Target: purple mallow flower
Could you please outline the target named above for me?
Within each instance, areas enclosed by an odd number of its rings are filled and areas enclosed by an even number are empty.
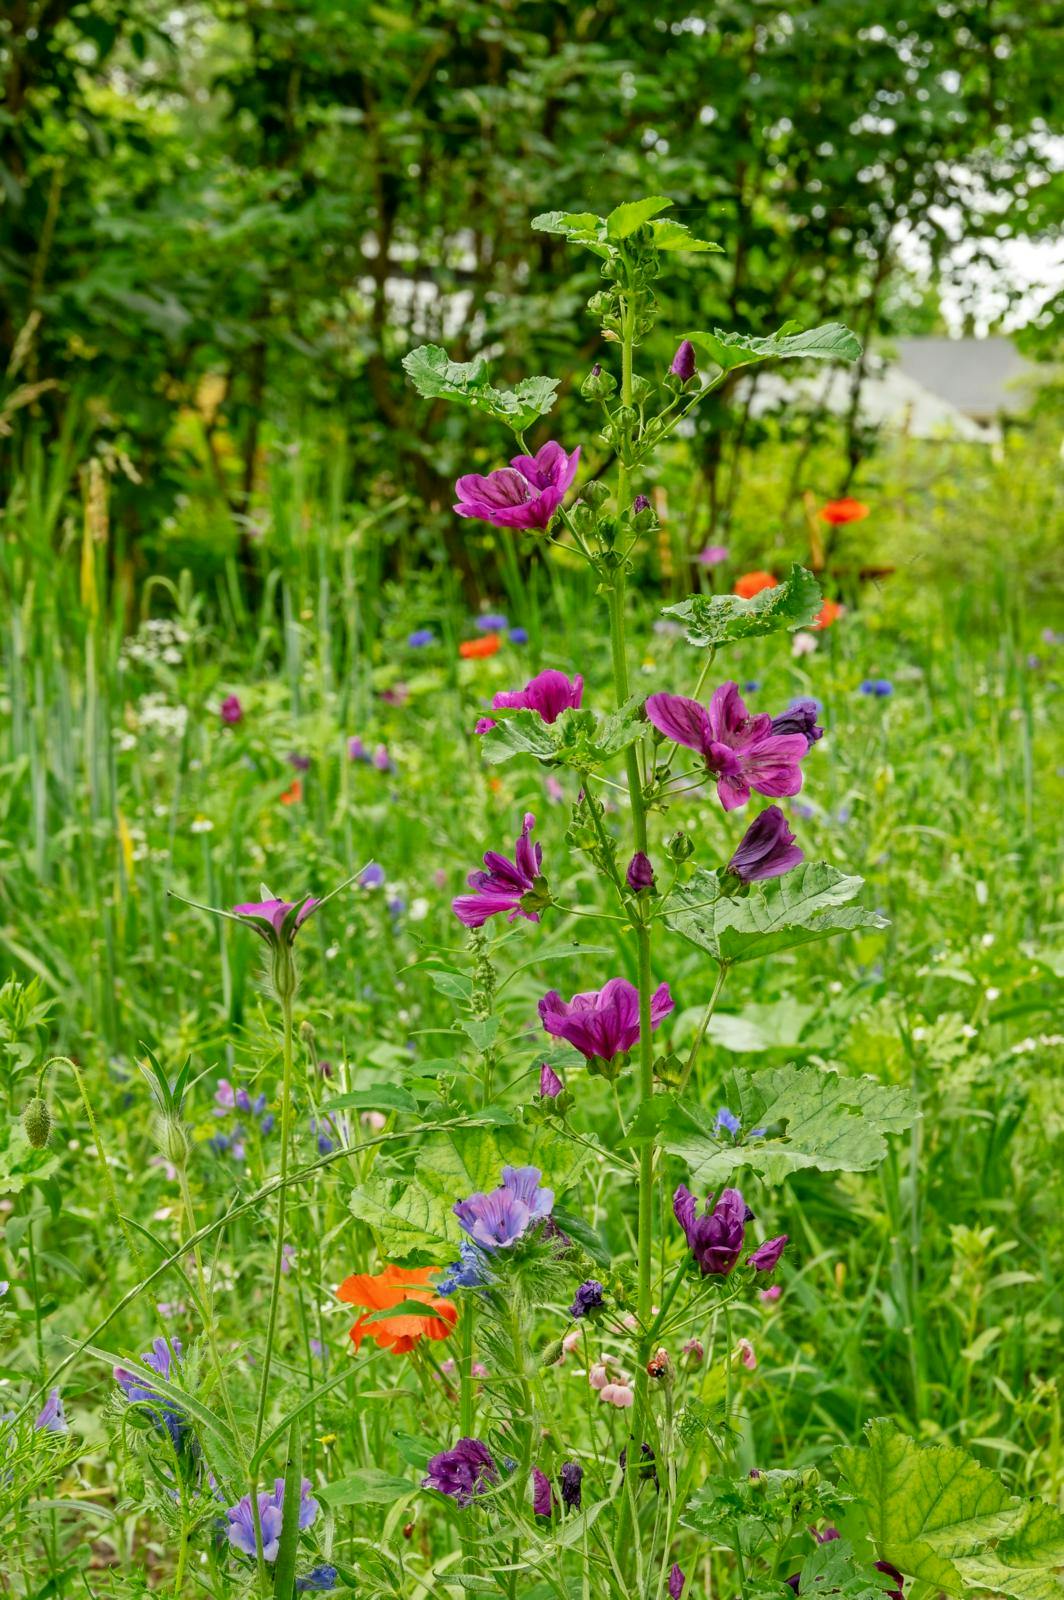
[[[571,680],[563,673],[554,669],[546,669],[538,674],[519,691],[499,691],[493,696],[492,709],[529,709],[536,712],[546,724],[553,724],[564,710],[580,708],[583,692],[583,676],[578,674]]]
[[[308,896],[297,904],[274,899],[253,903],[241,903],[232,908],[234,914],[248,922],[268,943],[283,942],[291,944],[301,926],[321,903],[320,899]]]
[[[258,1505],[262,1539],[262,1555],[267,1562],[276,1562],[281,1537],[285,1483],[283,1478],[276,1478],[273,1492],[259,1491]],[[250,1495],[244,1495],[237,1503],[226,1511],[229,1543],[236,1549],[252,1557],[256,1557],[256,1536],[253,1510]],[[318,1503],[312,1498],[310,1480],[302,1479],[298,1525],[302,1531],[314,1522],[319,1509]]]
[[[680,1600],[686,1580],[686,1576],[679,1564],[674,1562],[669,1575],[667,1587],[670,1600]]]
[[[804,697],[793,700],[787,710],[771,719],[771,731],[776,735],[802,733],[806,738],[809,747],[823,737],[824,729],[818,725],[817,718],[822,708],[818,701],[810,697]]]
[[[539,1094],[542,1099],[555,1099],[563,1092],[564,1084],[558,1073],[545,1061],[540,1067],[539,1086]]]
[[[555,1503],[553,1491],[546,1475],[538,1468],[534,1468],[532,1472],[533,1486],[533,1510],[536,1517],[551,1518]]]
[[[220,708],[220,715],[222,720],[226,725],[235,726],[243,720],[244,713],[240,700],[236,694],[229,694],[222,702]]]
[[[422,1486],[448,1496],[464,1507],[470,1504],[475,1495],[483,1493],[498,1480],[498,1470],[490,1451],[479,1439],[463,1437],[450,1449],[439,1453],[429,1460]]]
[[[577,1461],[564,1462],[559,1471],[559,1479],[563,1504],[568,1509],[579,1509],[581,1505],[583,1468]]]
[[[727,561],[729,554],[728,548],[721,545],[709,545],[700,552],[695,559],[701,565],[709,567],[717,566]]]
[[[540,1187],[541,1171],[532,1166],[517,1168],[507,1166],[502,1169],[502,1185],[490,1194],[476,1193],[454,1204],[453,1211],[463,1229],[481,1249],[492,1251],[513,1245],[536,1224],[549,1218],[554,1202],[553,1190]]]
[[[542,530],[546,529],[574,480],[579,463],[580,447],[568,454],[560,444],[552,441],[542,446],[535,457],[521,456],[512,459],[509,467],[496,470],[486,476],[471,474],[459,478],[455,486],[457,501],[453,509],[461,516],[487,521],[495,526]]]
[[[747,1265],[753,1266],[755,1271],[768,1273],[774,1270],[778,1263],[788,1242],[789,1236],[781,1235],[764,1242],[750,1255],[746,1259]]]
[[[64,1435],[70,1431],[65,1414],[59,1388],[52,1388],[44,1405],[36,1417],[33,1425],[35,1430]]]
[[[690,340],[683,339],[677,349],[669,369],[670,374],[678,378],[682,383],[686,383],[695,375],[696,369],[695,349]]]
[[[612,1061],[617,1055],[631,1050],[639,1038],[640,1031],[638,990],[627,979],[613,978],[601,990],[575,994],[570,1002],[564,1002],[557,991],[551,991],[540,1000],[538,1010],[544,1029],[551,1035],[565,1039],[590,1060]],[[653,1029],[675,1008],[667,983],[662,983],[652,996],[650,1012]]]
[[[802,862],[804,856],[779,806],[771,806],[759,814],[749,826],[728,864],[727,870],[744,884],[781,876]]]
[[[810,747],[805,734],[777,734],[772,732],[772,719],[766,714],[749,715],[735,682],[729,680],[714,691],[708,710],[693,699],[662,692],[649,697],[646,703],[647,718],[665,737],[702,755],[708,770],[717,780],[717,793],[725,810],[729,811],[748,802],[752,789],[771,797],[796,794],[802,785],[801,761]]]
[[[188,1419],[171,1399],[163,1395],[148,1381],[120,1366],[113,1368],[113,1377],[130,1404],[141,1404],[149,1408],[148,1414],[157,1427],[164,1426],[170,1435],[175,1447],[180,1447]],[[171,1382],[175,1366],[180,1364],[183,1357],[181,1341],[176,1335],[170,1341],[158,1335],[152,1342],[152,1350],[141,1355],[142,1363],[166,1382]]]
[[[466,927],[481,927],[489,917],[506,912],[510,922],[521,916],[533,922],[539,922],[539,911],[523,909],[521,901],[541,883],[542,846],[531,844],[530,836],[535,824],[534,814],[525,813],[522,832],[516,843],[514,861],[495,851],[487,851],[483,858],[485,870],[477,870],[469,874],[467,881],[474,893],[457,897],[452,901],[452,910]]]
[[[577,1288],[569,1314],[575,1319],[583,1318],[592,1312],[602,1308],[604,1301],[604,1286],[596,1280],[586,1280]]]
[[[724,1189],[714,1207],[712,1196],[707,1199],[702,1215],[698,1215],[695,1198],[682,1183],[675,1191],[673,1205],[674,1214],[683,1229],[689,1246],[704,1276],[728,1277],[742,1253],[745,1225],[754,1215],[746,1205],[740,1192],[731,1188]]]
[[[636,852],[629,862],[626,873],[626,882],[628,887],[633,893],[637,893],[648,890],[653,890],[655,886],[655,876],[653,868],[648,856],[643,852]]]

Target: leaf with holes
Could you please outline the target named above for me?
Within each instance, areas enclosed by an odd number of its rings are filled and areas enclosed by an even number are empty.
[[[686,336],[699,350],[707,354],[714,363],[727,371],[773,359],[814,359],[853,362],[861,356],[861,346],[856,336],[842,324],[833,323],[798,332],[798,324],[792,322],[784,325],[777,333],[767,337],[758,337],[720,330],[690,332]]]
[[[780,878],[752,885],[746,895],[728,896],[721,892],[722,875],[717,871],[697,870],[687,884],[675,890],[665,919],[668,926],[720,962],[732,964],[754,959],[862,928],[880,930],[889,925],[879,913],[850,904],[863,887],[862,878],[845,875],[829,864],[807,862]]]
[[[810,571],[794,563],[787,578],[773,588],[765,588],[748,600],[736,595],[696,595],[664,609],[664,616],[676,618],[685,625],[687,641],[694,645],[714,648],[733,641],[767,635],[784,630],[793,632],[814,622],[821,607],[822,597],[819,583]]]
[[[403,357],[403,366],[419,394],[427,398],[443,398],[485,414],[519,432],[529,427],[553,408],[558,381],[545,376],[531,377],[523,380],[512,390],[499,390],[490,383],[487,363],[481,355],[466,363],[453,362],[442,347],[424,344]]]

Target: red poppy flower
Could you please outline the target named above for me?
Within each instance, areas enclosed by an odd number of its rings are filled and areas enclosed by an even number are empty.
[[[279,797],[280,804],[287,806],[295,804],[301,801],[303,797],[303,791],[302,780],[297,777],[293,781],[289,788]]]
[[[409,1353],[423,1337],[440,1341],[448,1336],[457,1321],[458,1311],[452,1302],[436,1295],[430,1283],[438,1268],[409,1268],[388,1264],[377,1274],[353,1274],[343,1282],[337,1292],[339,1300],[362,1307],[364,1311],[349,1332],[357,1350],[367,1335],[381,1348],[397,1353]],[[373,1321],[369,1320],[372,1315],[409,1301],[421,1301],[426,1307],[424,1314],[406,1312]]]
[[[459,646],[459,655],[464,659],[483,659],[494,655],[501,647],[501,638],[499,634],[492,632],[478,638],[462,642]]]
[[[747,600],[764,590],[773,588],[778,586],[778,580],[770,572],[755,570],[742,575],[735,581],[733,593]]]
[[[870,506],[854,498],[843,498],[826,503],[820,512],[820,518],[831,524],[840,525],[862,520],[870,514]]]
[[[842,613],[843,609],[842,605],[830,598],[825,598],[816,618],[810,626],[815,630],[821,631],[831,626]]]

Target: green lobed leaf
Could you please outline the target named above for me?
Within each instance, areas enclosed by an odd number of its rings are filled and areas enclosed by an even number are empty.
[[[800,1569],[798,1592],[802,1595],[836,1595],[842,1600],[883,1600],[884,1593],[893,1586],[893,1579],[875,1569],[870,1563],[862,1564],[856,1561],[851,1543],[844,1539],[836,1539],[816,1546],[806,1557]]]
[[[919,1445],[882,1418],[867,1424],[865,1445],[838,1449],[834,1458],[848,1487],[865,1506],[870,1535],[881,1559],[889,1560],[903,1572],[949,1594],[962,1594],[967,1586],[957,1561],[977,1558],[988,1542],[1019,1533],[1027,1510],[1025,1503],[1010,1494],[999,1478],[956,1445]]]
[[[854,361],[861,356],[861,346],[856,336],[842,324],[831,323],[800,332],[792,331],[799,325],[789,322],[771,336],[759,337],[721,330],[689,332],[686,336],[699,350],[705,352],[718,366],[728,371],[772,359],[810,359]]]
[[[662,251],[681,251],[691,253],[723,253],[723,247],[717,243],[703,240],[693,235],[685,225],[672,219],[661,219],[652,222],[650,226],[655,248]]]
[[[687,641],[696,646],[715,647],[737,640],[767,635],[783,630],[792,632],[814,622],[821,607],[822,595],[819,583],[813,573],[795,563],[786,578],[775,587],[762,590],[750,599],[732,595],[696,595],[663,610],[665,616],[677,618],[685,625]]]
[[[501,390],[490,385],[488,364],[481,355],[466,363],[453,362],[442,347],[424,344],[403,357],[403,366],[419,394],[427,398],[442,398],[464,405],[488,415],[517,431],[522,431],[552,410],[559,381],[545,376],[524,378],[513,390]]]
[[[780,878],[753,884],[744,896],[727,896],[721,893],[721,873],[698,869],[687,884],[675,890],[665,920],[669,927],[721,962],[734,964],[796,947],[859,928],[881,929],[889,925],[879,913],[849,904],[864,886],[861,878],[844,874],[830,864],[806,862]]]
[[[613,252],[606,240],[606,225],[604,219],[592,213],[567,213],[552,211],[532,218],[531,227],[535,230],[567,238],[571,242],[581,244],[603,259],[609,259]]]
[[[1061,1600],[1062,1586],[1057,1570],[1064,1568],[1064,1514],[1043,1500],[1028,1503],[1020,1526],[997,1542],[994,1548],[976,1555],[954,1557],[954,1565],[970,1587],[986,1589],[1021,1600]]]
[[[749,1072],[736,1068],[722,1085],[722,1099],[739,1118],[743,1130],[738,1143],[728,1134],[717,1130],[713,1111],[670,1095],[655,1096],[648,1120],[637,1118],[629,1137],[634,1143],[655,1133],[667,1150],[686,1163],[691,1172],[691,1187],[708,1190],[732,1178],[741,1168],[757,1172],[766,1183],[779,1183],[796,1170],[865,1171],[879,1164],[888,1152],[884,1135],[907,1130],[918,1112],[909,1089],[881,1084],[870,1076],[848,1077],[829,1069],[807,1065]]]
[[[536,712],[524,709],[508,714],[500,714],[500,720],[482,736],[482,750],[489,764],[499,764],[516,754],[530,754],[541,760],[567,765],[581,771],[595,770],[642,736],[646,726],[638,711],[639,701],[633,698],[611,713],[601,713],[586,709],[567,709],[551,725],[545,724]]]
[[[605,220],[607,236],[612,240],[624,240],[661,212],[669,208],[673,202],[666,196],[650,196],[621,204],[608,214]]]

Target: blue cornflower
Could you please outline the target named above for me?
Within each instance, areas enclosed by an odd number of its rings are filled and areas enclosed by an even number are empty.
[[[431,628],[426,627],[414,631],[408,636],[407,643],[409,647],[417,649],[429,646],[436,642],[437,637]]]
[[[479,616],[475,619],[474,625],[480,632],[502,632],[507,630],[509,625],[507,617],[503,614],[486,613]]]
[[[890,697],[893,692],[893,686],[890,680],[882,679],[866,679],[860,685],[859,692],[867,696],[882,698]]]
[[[370,862],[360,874],[357,881],[361,888],[376,888],[384,884],[385,880],[384,870],[378,863]]]
[[[527,644],[529,636],[527,629],[520,627],[516,627],[509,630],[508,637],[509,641],[516,645],[522,645]]]

